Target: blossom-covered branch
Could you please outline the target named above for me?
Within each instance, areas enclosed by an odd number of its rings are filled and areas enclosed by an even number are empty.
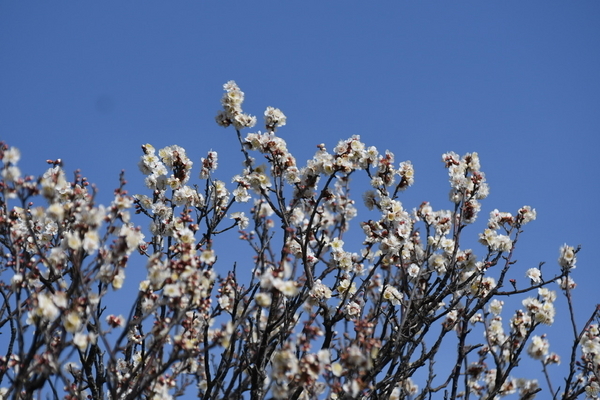
[[[597,398],[599,389],[600,339],[597,308],[583,327],[577,328],[571,299],[576,286],[572,277],[579,248],[563,245],[556,268],[523,268],[515,263],[515,249],[526,224],[536,219],[536,209],[524,205],[513,214],[493,210],[482,233],[474,224],[489,190],[477,153],[441,155],[450,180],[450,208],[437,210],[427,201],[409,210],[400,197],[414,183],[415,172],[409,160],[397,163],[391,150],[381,152],[354,136],[338,142],[331,151],[320,143],[313,158],[300,166],[277,131],[288,123],[283,111],[269,106],[264,113],[264,131],[244,132],[257,124],[257,118],[243,112],[244,94],[232,80],[226,84],[216,123],[234,129],[244,167],[229,181],[219,179],[217,152],[210,151],[200,160],[198,173],[184,148],[174,145],[159,149],[144,143],[139,164],[147,192],[129,196],[123,174],[109,206],[96,205],[94,189],[79,172],[69,181],[60,160],[49,160],[49,169],[38,177],[22,175],[18,165],[20,154],[17,148],[1,143],[0,222],[0,277],[2,352],[0,359],[0,395],[4,398],[170,399],[189,394],[202,399],[363,399],[496,398],[514,394],[528,400],[544,389],[555,399]],[[145,273],[130,306],[112,310],[132,264],[145,264]],[[560,317],[572,325],[573,341],[551,351],[544,329]],[[518,367],[524,355],[541,362],[545,385]],[[562,358],[569,358],[568,372],[560,386],[550,376],[550,368]],[[566,295],[571,315],[557,316],[554,304],[559,293]],[[523,295],[520,308],[507,309],[504,298]],[[472,249],[464,247],[465,235],[477,237],[482,247]],[[360,205],[351,195],[351,185],[365,190]],[[360,235],[360,247],[349,246]]]

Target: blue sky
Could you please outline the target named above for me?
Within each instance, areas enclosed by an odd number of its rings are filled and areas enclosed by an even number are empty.
[[[483,223],[492,209],[514,212],[522,205],[533,205],[539,214],[519,243],[517,256],[523,272],[545,260],[554,269],[560,244],[583,245],[574,279],[580,284],[576,296],[578,318],[581,322],[600,299],[597,293],[597,230],[592,223],[598,211],[600,189],[598,154],[600,147],[600,1],[526,1],[388,1],[366,2],[216,1],[44,2],[0,1],[0,139],[22,149],[21,169],[28,174],[40,174],[46,167],[44,160],[62,158],[68,171],[78,169],[100,188],[99,200],[109,201],[120,170],[125,168],[132,193],[143,190],[137,166],[141,144],[151,143],[158,148],[175,143],[185,148],[195,163],[211,149],[219,151],[221,179],[226,180],[241,169],[233,130],[220,129],[214,122],[224,82],[234,79],[246,94],[245,111],[261,116],[266,106],[280,107],[288,118],[288,125],[279,131],[300,163],[311,157],[320,142],[330,149],[341,139],[357,134],[368,144],[395,152],[397,161],[412,160],[416,171],[416,184],[401,198],[408,209],[428,200],[436,208],[449,208],[447,175],[440,160],[443,152],[477,151],[492,191],[479,218]],[[557,330],[554,341],[569,337]]]

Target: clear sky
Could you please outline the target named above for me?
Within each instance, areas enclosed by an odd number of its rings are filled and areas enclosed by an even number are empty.
[[[141,191],[141,177],[136,165],[141,153],[140,145],[149,142],[158,148],[175,143],[185,148],[195,163],[211,149],[220,152],[220,179],[227,180],[241,169],[233,129],[222,130],[214,121],[225,81],[234,79],[246,94],[245,111],[261,116],[266,106],[279,107],[288,117],[288,125],[278,131],[302,165],[322,142],[331,150],[338,140],[358,133],[365,143],[395,152],[397,161],[411,160],[416,168],[416,184],[401,199],[409,210],[427,199],[435,209],[449,208],[447,174],[441,162],[441,153],[477,151],[492,191],[479,218],[483,223],[492,209],[514,212],[523,204],[537,208],[538,220],[527,226],[516,256],[523,272],[545,260],[554,269],[560,244],[583,245],[574,277],[579,286],[575,296],[580,322],[600,302],[597,229],[593,223],[598,213],[600,190],[600,2],[596,1],[203,1],[159,1],[45,2],[0,0],[0,139],[22,149],[21,169],[28,174],[40,174],[47,168],[44,160],[62,158],[68,171],[78,168],[100,188],[100,201],[109,201],[120,170],[125,168],[132,193]],[[564,337],[568,333],[556,331],[550,345]]]

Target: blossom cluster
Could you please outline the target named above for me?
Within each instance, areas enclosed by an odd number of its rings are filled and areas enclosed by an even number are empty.
[[[11,341],[22,351],[6,353],[11,362],[4,358],[2,376],[9,373],[11,382],[18,382],[23,391],[29,392],[27,384],[33,384],[32,377],[46,377],[60,372],[63,355],[75,349],[83,353],[95,346],[107,331],[101,331],[99,318],[102,313],[101,299],[110,291],[122,289],[129,257],[143,244],[144,234],[131,223],[130,210],[133,206],[133,200],[123,188],[124,179],[114,193],[114,198],[109,206],[95,205],[95,192],[84,177],[77,172],[73,181],[68,181],[60,160],[49,160],[50,167],[38,178],[20,175],[16,168],[19,151],[1,144],[0,157],[3,163],[3,177],[0,200],[0,231],[3,249],[1,273],[3,277],[10,276],[9,284],[1,284],[4,300],[2,325],[9,321],[13,328],[19,327],[20,332],[11,331]],[[27,357],[25,345],[38,350],[33,361]],[[34,331],[33,339],[24,335],[27,330]],[[8,206],[10,201],[18,201],[21,205]],[[46,204],[34,204],[41,197]]]
[[[244,100],[244,94],[234,81],[230,81],[223,85],[226,92],[221,99],[221,101],[223,108],[216,116],[216,122],[220,125],[225,127],[232,125],[237,129],[241,129],[247,127],[253,127],[256,123],[256,117],[243,113],[242,107],[241,107]],[[279,118],[272,122],[273,126],[279,124],[281,119]],[[285,116],[283,119],[283,124],[285,124]]]
[[[256,118],[242,111],[244,94],[233,80],[225,84],[217,124],[235,129],[243,158],[242,170],[231,179],[218,179],[219,154],[211,149],[195,163],[179,145],[158,149],[144,143],[139,165],[148,192],[129,196],[123,176],[109,206],[96,205],[94,189],[78,171],[70,182],[60,160],[49,160],[50,167],[38,177],[24,176],[18,166],[20,151],[0,143],[0,293],[5,303],[0,309],[0,332],[11,340],[0,358],[0,397],[17,399],[50,394],[68,399],[170,399],[192,392],[202,399],[331,399],[498,398],[515,394],[530,400],[546,386],[555,398],[598,397],[600,369],[599,309],[580,330],[571,314],[574,335],[567,374],[559,394],[549,378],[552,366],[561,362],[560,350],[550,353],[550,335],[542,331],[557,320],[556,298],[563,293],[572,311],[573,274],[579,249],[565,244],[560,248],[557,272],[541,266],[523,268],[514,260],[515,246],[526,225],[537,217],[535,208],[523,206],[514,213],[492,210],[482,232],[475,232],[480,248],[465,247],[463,237],[472,229],[490,190],[477,153],[445,153],[441,158],[449,173],[450,208],[436,210],[428,201],[410,209],[401,196],[415,181],[414,165],[408,160],[396,163],[394,153],[366,145],[358,135],[340,140],[330,151],[321,143],[313,157],[301,165],[278,132],[287,124],[287,116],[278,108],[266,107],[263,132],[240,133],[256,124]],[[142,280],[129,287],[136,296],[129,308],[114,307],[108,299],[122,291],[132,263],[142,264]],[[517,367],[524,355],[539,363],[547,384]],[[362,204],[356,203],[350,187],[364,189]],[[522,299],[516,309],[509,307],[508,296]],[[448,370],[439,362],[442,356],[452,361]]]

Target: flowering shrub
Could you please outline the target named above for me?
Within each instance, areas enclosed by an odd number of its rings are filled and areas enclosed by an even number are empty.
[[[79,173],[69,182],[59,160],[49,161],[50,167],[41,177],[23,176],[18,166],[20,154],[16,148],[1,143],[0,224],[0,276],[2,352],[0,359],[0,397],[9,398],[168,399],[190,394],[202,399],[364,399],[497,398],[513,394],[529,400],[545,387],[545,398],[597,398],[599,390],[600,334],[597,309],[582,329],[575,326],[570,292],[576,287],[571,275],[579,248],[562,246],[555,273],[541,267],[524,270],[515,267],[514,250],[525,225],[536,218],[536,211],[527,205],[512,213],[492,211],[485,230],[479,234],[480,255],[459,245],[490,192],[476,152],[460,156],[451,152],[441,156],[450,179],[450,210],[434,210],[427,201],[411,211],[402,204],[398,195],[414,183],[414,170],[409,160],[395,165],[394,154],[366,146],[357,135],[339,142],[330,153],[323,144],[305,165],[300,167],[277,132],[287,121],[282,111],[268,106],[265,112],[265,132],[241,133],[256,124],[256,118],[242,111],[244,94],[233,81],[227,83],[216,123],[236,130],[245,167],[229,184],[217,179],[218,155],[211,150],[200,162],[198,174],[184,148],[174,145],[158,150],[146,143],[138,166],[145,176],[146,194],[128,195],[123,177],[109,206],[96,205],[93,189]],[[567,296],[574,341],[563,349],[569,367],[560,388],[548,377],[547,368],[561,361],[541,329],[554,323],[557,292]],[[133,304],[112,315],[106,299],[118,296],[130,264],[144,257],[146,272]],[[362,196],[368,218],[356,223],[362,230],[362,248],[351,250],[343,240],[360,208],[350,196],[350,176],[364,175],[372,187]],[[239,231],[240,244],[228,243],[229,248],[245,243],[254,256],[230,267],[220,260],[214,244],[233,230]],[[516,367],[525,355],[539,361],[547,379],[541,384]],[[523,296],[519,310],[504,309],[504,297]],[[139,215],[138,222],[150,227],[145,232],[133,222],[132,212]]]

